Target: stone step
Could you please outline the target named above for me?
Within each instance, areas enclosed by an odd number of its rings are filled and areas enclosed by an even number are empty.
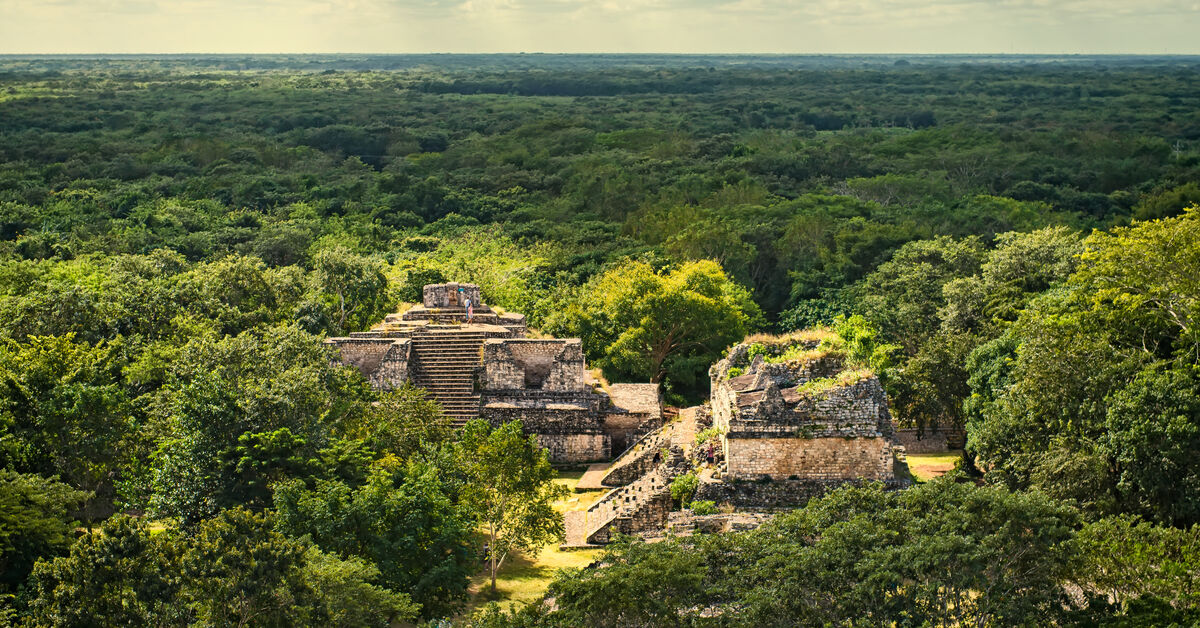
[[[443,365],[432,367],[426,366],[422,366],[412,369],[412,373],[417,374],[442,375],[450,374],[469,375],[473,375],[479,367],[477,362],[472,364],[456,366],[454,365]]]

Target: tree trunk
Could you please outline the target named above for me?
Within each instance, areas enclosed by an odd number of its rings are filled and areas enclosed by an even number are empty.
[[[496,544],[495,530],[494,525],[490,527],[490,534],[489,555],[491,579],[491,588],[493,593],[495,593],[497,589],[497,572],[496,549]]]

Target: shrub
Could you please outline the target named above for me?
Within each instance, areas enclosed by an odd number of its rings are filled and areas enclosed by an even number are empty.
[[[693,515],[708,515],[717,514],[719,511],[717,506],[714,501],[706,500],[699,500],[691,503],[689,508]]]
[[[670,490],[672,498],[679,507],[687,507],[695,493],[698,486],[698,478],[693,472],[676,477],[670,485]]]

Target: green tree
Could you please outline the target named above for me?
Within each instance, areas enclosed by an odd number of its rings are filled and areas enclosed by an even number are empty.
[[[420,605],[426,617],[438,617],[452,612],[465,597],[469,577],[476,566],[471,515],[466,506],[452,502],[435,468],[415,463],[406,466],[403,471],[393,471],[377,466],[371,471],[363,484],[356,485],[340,480],[316,480],[310,486],[300,479],[281,483],[274,487],[278,529],[295,538],[309,538],[324,551],[348,559],[363,559],[378,568],[380,580],[391,590],[404,592]]]
[[[1187,270],[1200,262],[1200,214],[1191,209],[1180,217],[1140,223],[1088,236],[1078,269],[1062,287],[1033,300],[1008,332],[1009,349],[975,361],[970,380],[974,392],[968,408],[973,414],[968,446],[985,464],[992,479],[1015,487],[1038,486],[1056,496],[1076,499],[1096,512],[1133,512],[1187,526],[1197,520],[1195,504],[1173,488],[1176,481],[1193,482],[1194,466],[1182,452],[1195,438],[1193,366],[1200,355],[1200,339],[1194,323],[1200,318],[1200,286]]]
[[[521,421],[513,421],[493,429],[484,421],[476,420],[468,423],[462,430],[460,438],[460,457],[469,482],[465,485],[463,501],[472,505],[488,542],[487,550],[492,588],[495,592],[497,571],[509,553],[517,549],[535,556],[545,544],[563,538],[563,516],[553,508],[553,502],[566,496],[567,488],[553,481],[557,474],[550,465],[548,452],[537,443],[536,436],[524,437]]]
[[[728,279],[719,266],[711,261],[688,262],[673,271],[659,273],[643,262],[628,262],[597,277],[582,289],[576,302],[551,320],[547,329],[581,336],[594,361],[604,368],[609,377],[645,379],[654,382],[663,382],[679,392],[697,390],[699,377],[727,346],[741,339],[761,321],[761,314],[745,289]]]
[[[882,264],[859,285],[858,307],[865,317],[885,332],[890,339],[901,344],[909,355],[914,355],[925,339],[932,335],[938,328],[938,311],[946,305],[942,287],[952,279],[971,276],[978,273],[984,257],[982,245],[976,237],[958,240],[945,236],[933,239],[911,242],[901,247],[888,262]]]
[[[287,626],[295,620],[295,610],[312,592],[304,581],[301,572],[305,551],[304,546],[273,531],[270,521],[263,515],[237,508],[224,511],[216,517],[200,524],[195,537],[182,558],[182,573],[188,584],[185,594],[199,621],[212,625],[238,625]]]
[[[24,475],[9,471],[0,471],[0,575],[0,592],[10,592],[23,583],[38,559],[65,553],[72,543],[75,523],[71,514],[79,508],[90,495],[58,481],[35,475]]]
[[[301,577],[307,589],[315,594],[308,604],[312,607],[311,616],[314,624],[337,626],[376,626],[383,628],[392,626],[399,622],[415,620],[421,607],[412,601],[407,594],[393,591],[379,584],[382,577],[377,567],[367,561],[354,557],[342,559],[311,546],[307,551]]]
[[[180,593],[184,583],[180,577],[183,543],[172,530],[153,535],[141,520],[123,515],[118,515],[105,521],[100,530],[81,537],[71,548],[69,555],[39,562],[33,574],[29,619],[37,626],[99,627],[121,625],[186,626],[192,618],[188,609],[181,604]]]
[[[1138,374],[1131,383],[1110,396],[1099,451],[1112,466],[1115,475],[1118,506],[1122,511],[1139,514],[1158,521],[1186,524],[1200,521],[1200,462],[1195,454],[1200,448],[1200,375],[1195,367],[1148,369]]]
[[[383,272],[383,264],[378,260],[355,254],[341,245],[320,251],[316,254],[313,262],[316,284],[321,294],[326,295],[331,299],[335,325],[330,331],[334,336],[365,328],[381,319],[391,306],[388,290],[388,282]]]
[[[1082,587],[1097,594],[1103,602],[1114,603],[1119,614],[1136,615],[1139,606],[1145,609],[1156,601],[1175,609],[1191,610],[1194,614],[1200,605],[1200,584],[1195,577],[1200,565],[1200,526],[1183,529],[1154,525],[1135,516],[1125,515],[1105,518],[1084,526],[1076,538],[1084,563],[1078,580]]]
[[[163,436],[153,461],[152,505],[162,513],[178,517],[187,526],[241,502],[252,488],[265,500],[265,482],[287,476],[287,469],[316,455],[332,442],[332,434],[348,416],[361,412],[370,392],[359,374],[348,368],[332,365],[326,348],[314,337],[293,327],[276,327],[220,339],[198,338],[187,346],[173,365],[166,384],[156,395],[153,407],[155,426]],[[302,451],[272,448],[273,434],[283,436],[294,446],[304,446]],[[245,457],[246,463],[239,472],[238,463]],[[243,481],[259,484],[255,487],[244,485]],[[275,471],[266,467],[279,463]]]
[[[120,515],[105,522],[101,530],[80,537],[67,556],[37,563],[32,582],[28,621],[33,626],[94,627],[121,625],[187,626],[192,625],[255,625],[268,626],[321,625],[390,626],[392,621],[414,619],[417,608],[406,595],[378,586],[379,572],[374,566],[357,559],[342,560],[272,531],[270,518],[234,508],[202,524],[193,538],[169,529],[152,533],[143,521]]]
[[[96,491],[110,485],[112,477],[121,471],[126,461],[124,449],[133,429],[128,398],[113,374],[113,357],[108,347],[83,345],[69,335],[60,337],[30,337],[23,344],[9,341],[0,348],[0,453],[4,466],[11,469],[48,475],[61,473],[65,481],[80,489]]]
[[[407,383],[399,388],[384,392],[361,414],[349,417],[342,433],[361,440],[374,450],[383,453],[392,454],[402,459],[408,459],[424,449],[442,444],[450,440],[453,434],[453,427],[449,418],[445,416],[438,402],[430,397],[426,391]]]
[[[804,508],[780,515],[755,531],[690,537],[649,544],[629,540],[610,547],[598,566],[564,572],[551,586],[555,607],[539,616],[531,611],[512,618],[514,625],[566,626],[573,625],[763,626],[768,625],[1052,625],[1074,619],[1081,605],[1067,596],[1064,586],[1084,574],[1075,537],[1081,519],[1073,508],[1036,493],[1023,493],[959,482],[959,477],[947,477],[900,492],[886,492],[881,486],[845,487],[810,501]]]

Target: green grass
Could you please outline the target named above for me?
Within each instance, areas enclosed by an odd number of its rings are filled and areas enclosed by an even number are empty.
[[[559,551],[557,542],[545,546],[534,558],[521,554],[510,555],[503,563],[497,577],[497,590],[494,594],[490,589],[489,573],[485,565],[471,580],[469,591],[470,597],[461,617],[469,617],[476,611],[491,602],[496,602],[503,608],[508,610],[542,598],[547,588],[559,569],[585,567],[599,557],[601,550]],[[586,509],[607,491],[587,491],[579,493],[573,492],[554,506],[561,512]],[[573,490],[584,472],[562,472],[556,482]]]
[[[910,471],[914,478],[922,482],[929,481],[946,473],[954,468],[956,464],[961,458],[961,451],[956,450],[942,453],[908,454],[907,460]]]

